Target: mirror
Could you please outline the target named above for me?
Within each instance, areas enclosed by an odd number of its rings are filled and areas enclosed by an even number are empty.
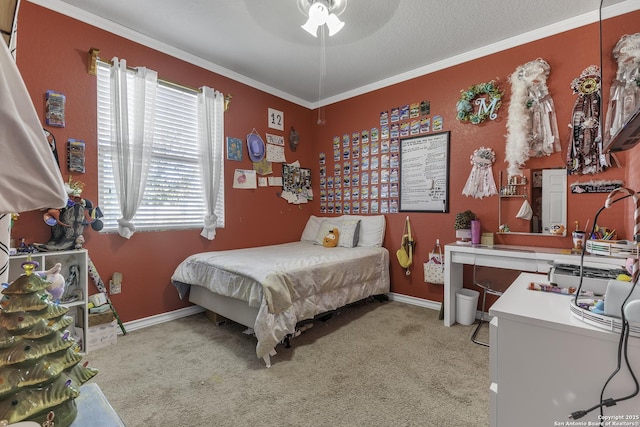
[[[498,232],[502,234],[528,234],[552,236],[565,236],[567,224],[566,220],[567,202],[567,173],[565,169],[523,169],[522,175],[509,178],[505,172],[500,171],[499,186]]]

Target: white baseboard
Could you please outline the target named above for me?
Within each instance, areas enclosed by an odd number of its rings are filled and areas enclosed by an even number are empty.
[[[124,323],[125,330],[129,332],[170,321],[185,317],[205,311],[202,307],[195,305],[184,308],[148,317]],[[122,331],[119,328],[118,332],[122,335]]]
[[[428,300],[420,298],[413,297],[401,294],[389,293],[389,296],[391,300],[422,307],[436,310],[440,311],[442,303],[435,301]],[[488,313],[484,313],[484,319],[487,321],[491,321],[492,317]],[[480,310],[476,310],[476,319],[480,319],[481,312]]]
[[[205,311],[205,309],[196,305],[188,307],[128,322],[124,323],[125,330],[129,332],[185,317]],[[393,293],[388,293],[390,300],[418,306],[440,311],[441,303],[439,302]],[[121,336],[122,331],[118,328],[118,332]]]
[[[438,302],[410,296],[394,293],[389,293],[388,295],[392,301],[395,301],[418,306],[435,310],[440,310],[442,303]]]

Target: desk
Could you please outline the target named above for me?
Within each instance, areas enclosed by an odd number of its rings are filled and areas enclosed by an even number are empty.
[[[597,425],[600,410],[596,410],[568,425],[568,415],[575,411],[588,409],[599,403],[601,388],[616,366],[619,335],[583,322],[572,315],[570,310],[571,296],[528,290],[529,282],[548,283],[545,275],[523,273],[511,285],[489,311],[493,318],[490,325],[490,426],[526,427],[580,425]],[[624,416],[613,423],[602,425],[640,425],[640,395],[603,410],[605,416]],[[605,398],[621,398],[633,392],[635,387],[625,366],[606,387]],[[640,338],[630,337],[628,341],[628,358],[637,377],[640,372]]]
[[[551,267],[552,262],[556,261],[561,263],[574,264],[578,265],[580,261],[580,254],[563,254],[563,249],[509,245],[463,245],[454,243],[445,245],[445,264],[444,303],[444,326],[451,326],[455,324],[456,314],[456,292],[463,287],[463,265],[466,264],[517,270],[525,272],[542,273],[547,274]],[[598,267],[603,264],[625,266],[625,259],[590,255],[585,255],[584,266]]]

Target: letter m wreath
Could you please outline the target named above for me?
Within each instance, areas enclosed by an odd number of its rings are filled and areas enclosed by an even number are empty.
[[[497,119],[497,112],[502,103],[501,99],[503,95],[503,91],[493,79],[492,81],[471,86],[466,90],[461,90],[461,96],[456,105],[457,115],[457,119],[462,122],[469,122],[473,124],[478,124],[483,122],[488,119],[493,120]],[[472,104],[478,106],[477,111],[475,111]]]

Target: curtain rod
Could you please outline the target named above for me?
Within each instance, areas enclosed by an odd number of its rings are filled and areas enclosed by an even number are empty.
[[[99,49],[95,48],[90,48],[89,50],[88,73],[91,75],[96,75],[97,68],[97,61],[105,64],[112,65],[110,61],[103,60],[99,56]],[[200,89],[193,88],[185,85],[162,79],[158,78],[158,81],[166,85],[175,87],[179,89],[197,94],[198,93],[202,93]],[[226,112],[229,110],[232,97],[231,93],[224,96],[224,111]],[[135,68],[126,67],[131,70],[135,70]]]

